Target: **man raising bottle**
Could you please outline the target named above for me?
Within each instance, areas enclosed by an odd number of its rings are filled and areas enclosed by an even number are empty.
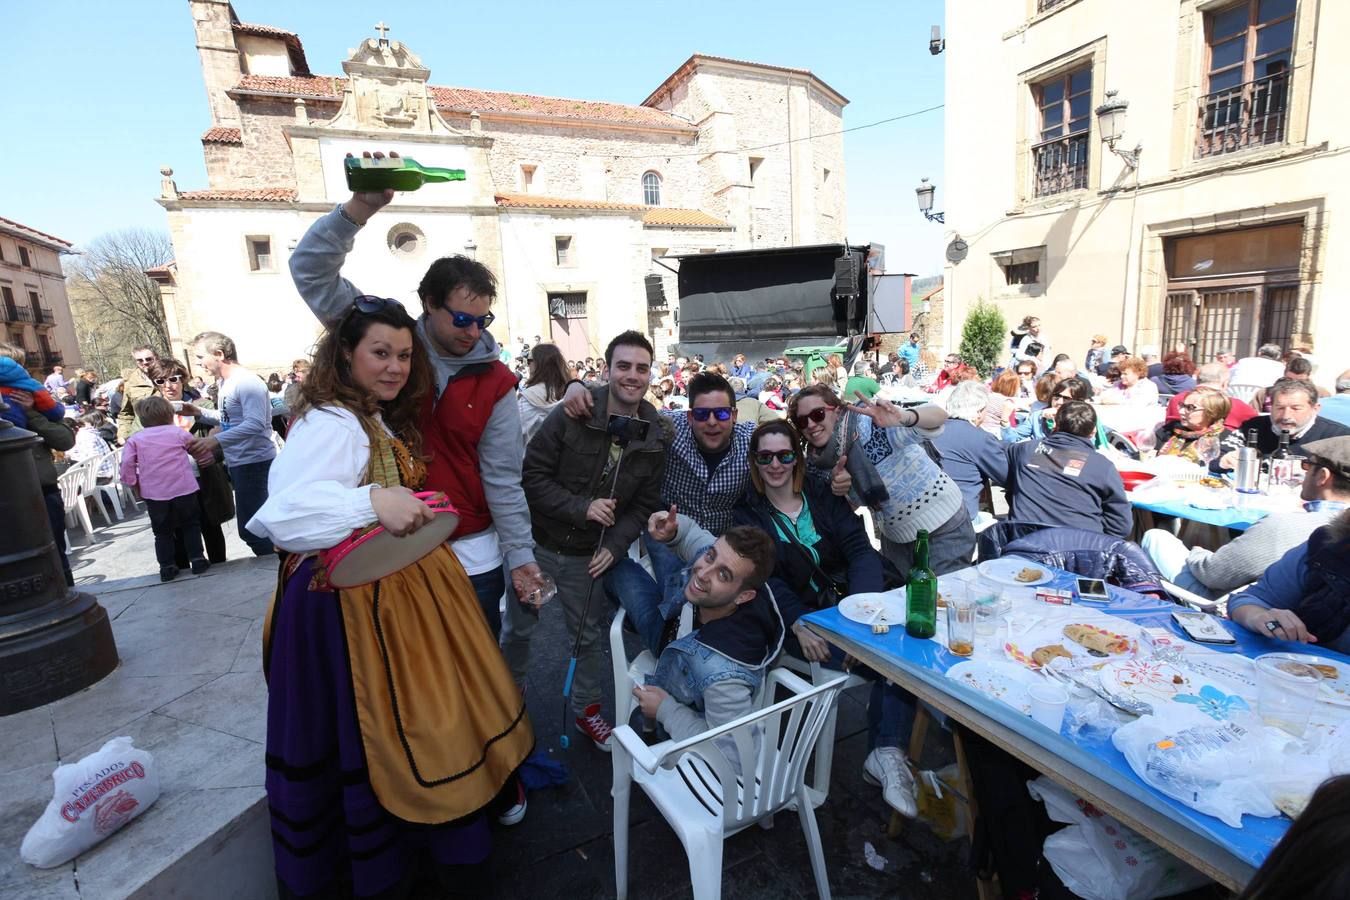
[[[459,254],[434,260],[417,289],[424,308],[416,327],[435,368],[437,394],[424,410],[423,434],[429,461],[426,489],[447,493],[462,517],[451,546],[471,579],[494,635],[500,631],[499,601],[504,591],[503,558],[517,594],[524,597],[541,585],[540,571],[534,560],[529,511],[520,481],[524,448],[515,394],[516,377],[499,360],[501,348],[486,328],[495,319],[490,310],[496,294],[496,279],[485,265]],[[291,256],[290,269],[300,295],[319,319],[330,326],[341,320],[361,292],[339,273],[361,227],[394,198],[393,190],[379,192],[359,192],[311,225]]]

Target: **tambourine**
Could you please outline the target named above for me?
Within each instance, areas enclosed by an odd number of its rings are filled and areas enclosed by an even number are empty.
[[[334,588],[353,588],[372,583],[421,560],[447,541],[456,529],[460,518],[457,510],[442,492],[419,492],[414,495],[423,501],[435,515],[431,521],[409,535],[395,536],[378,524],[355,530],[347,539],[318,555],[318,563],[326,575],[327,584]]]

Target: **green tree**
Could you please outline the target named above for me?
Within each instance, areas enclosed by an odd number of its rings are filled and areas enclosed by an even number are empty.
[[[1007,330],[1005,319],[997,307],[980,297],[969,312],[963,325],[960,354],[964,362],[974,367],[984,379],[989,379],[1006,354]]]

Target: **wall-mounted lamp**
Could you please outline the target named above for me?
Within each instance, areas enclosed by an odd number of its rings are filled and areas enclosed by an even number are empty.
[[[1108,90],[1106,94],[1106,101],[1095,109],[1101,139],[1113,153],[1122,159],[1131,170],[1137,169],[1142,148],[1140,143],[1132,150],[1121,150],[1115,145],[1123,138],[1129,102],[1117,97],[1116,90]]]
[[[941,35],[941,25],[934,25],[931,29],[931,34],[929,44],[929,50],[930,54],[935,56],[943,52],[945,48],[945,41]]]
[[[944,212],[932,212],[934,202],[935,186],[930,185],[928,177],[921,178],[921,183],[916,189],[916,193],[919,209],[928,220],[945,224]]]

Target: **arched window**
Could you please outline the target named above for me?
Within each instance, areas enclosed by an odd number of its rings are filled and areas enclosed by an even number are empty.
[[[661,205],[661,178],[656,172],[648,171],[642,177],[642,181],[644,201],[645,205],[656,206]]]

